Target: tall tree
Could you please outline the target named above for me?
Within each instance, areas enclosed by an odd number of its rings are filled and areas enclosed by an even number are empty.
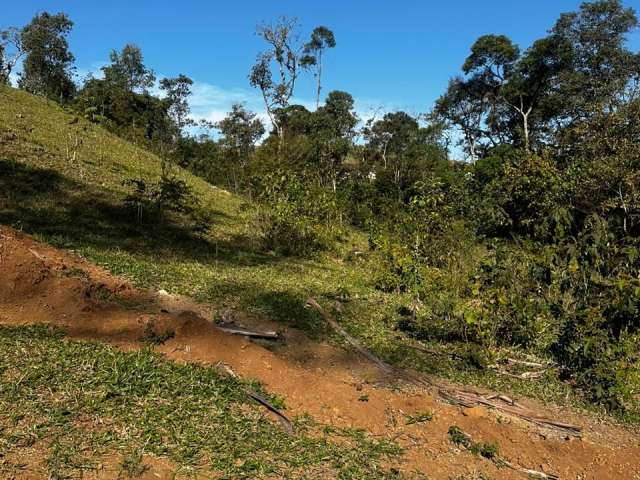
[[[102,68],[106,81],[111,84],[117,85],[130,92],[139,91],[145,91],[154,84],[156,78],[153,71],[147,68],[144,64],[143,56],[140,48],[133,44],[126,44],[119,53],[114,49],[110,54],[111,65]]]
[[[9,84],[12,71],[24,53],[22,46],[21,31],[16,28],[12,27],[0,32],[0,84]]]
[[[182,74],[175,78],[165,78],[160,81],[160,87],[165,93],[164,103],[166,104],[166,111],[170,121],[169,131],[164,133],[175,150],[178,150],[178,156],[183,152],[177,148],[184,134],[184,129],[188,126],[194,124],[193,120],[189,118],[190,110],[188,99],[191,94],[191,89],[193,82],[189,77]],[[184,158],[178,158],[179,163],[184,163]]]
[[[70,51],[66,37],[73,27],[73,23],[66,14],[60,13],[53,15],[46,12],[36,15],[28,25],[24,27],[21,33],[21,43],[26,56],[19,82],[19,86],[32,93],[45,96],[62,102],[71,98],[76,90],[71,73],[74,57]]]
[[[223,136],[220,143],[226,149],[230,152],[232,156],[243,169],[248,165],[250,153],[254,150],[256,143],[262,136],[266,132],[263,124],[256,114],[248,110],[241,104],[233,104],[232,109],[222,121],[218,122],[217,126]]]
[[[386,113],[382,119],[374,123],[368,135],[369,145],[378,151],[382,158],[384,170],[390,169],[392,176],[398,199],[401,199],[408,162],[408,155],[411,148],[419,138],[419,125],[416,119],[404,112]]]
[[[476,82],[465,80],[459,76],[450,81],[446,92],[437,100],[433,113],[433,118],[450,128],[461,132],[460,144],[469,156],[473,163],[480,157],[483,139],[490,138],[484,128],[484,122],[490,110],[490,101]]]
[[[321,92],[322,87],[321,82],[323,63],[323,51],[336,46],[335,36],[331,30],[324,26],[318,26],[312,32],[310,41],[304,47],[303,56],[301,59],[301,65],[307,68],[315,67],[315,75],[317,84],[316,101],[316,109],[319,108]]]
[[[160,87],[165,93],[168,106],[167,112],[180,132],[187,126],[194,123],[189,118],[190,108],[188,99],[192,92],[193,80],[181,73],[178,77],[172,78],[165,78],[160,81]]]
[[[472,53],[466,60],[463,66],[464,73],[473,76],[473,80],[482,87],[483,94],[492,99],[495,105],[503,102],[520,115],[524,150],[530,152],[530,116],[533,110],[535,99],[527,88],[527,83],[525,79],[518,76],[517,62],[520,56],[518,47],[513,44],[509,38],[503,35],[486,35],[479,38],[472,47]]]
[[[257,63],[252,67],[249,77],[252,86],[260,89],[268,116],[279,138],[278,149],[281,154],[285,139],[285,129],[283,123],[279,120],[277,110],[286,109],[293,94],[299,73],[301,48],[298,43],[297,29],[298,25],[297,20],[282,17],[274,24],[265,24],[257,27],[257,35],[263,39],[268,45],[268,49],[258,55]]]
[[[580,121],[602,111],[615,108],[632,88],[636,94],[640,72],[640,54],[631,52],[625,45],[627,35],[638,26],[638,19],[633,9],[623,7],[621,0],[601,0],[581,4],[579,11],[562,14],[551,31],[550,38],[556,44],[563,44],[570,55],[570,62],[567,68],[558,74],[554,79],[556,86],[555,99],[564,110],[561,114],[576,121]]]
[[[354,111],[354,99],[349,93],[340,91],[331,91],[327,97],[324,105],[316,110],[311,116],[312,127],[310,136],[316,145],[315,154],[321,165],[324,176],[328,177],[334,192],[337,190],[337,180],[340,169],[353,144],[353,139],[355,135],[355,128],[358,122],[358,118]]]

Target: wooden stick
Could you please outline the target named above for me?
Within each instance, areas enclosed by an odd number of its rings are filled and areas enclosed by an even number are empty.
[[[27,250],[38,259],[42,261],[44,260],[44,256],[43,256],[34,250],[30,249]]]
[[[293,425],[290,419],[263,397],[258,394],[252,390],[245,388],[244,391],[247,395],[265,407],[276,415],[288,434],[293,435],[294,433]]]
[[[519,472],[526,474],[530,478],[535,478],[541,480],[559,480],[559,477],[554,474],[549,474],[531,469],[526,468],[515,465],[504,458],[497,455],[489,459],[498,466],[505,466]],[[461,443],[465,448],[469,449],[474,439],[466,432],[459,430],[459,433],[465,437],[468,442]]]
[[[231,327],[216,326],[217,329],[227,333],[245,336],[250,337],[272,339],[278,339],[279,337],[278,333],[274,331],[254,331],[241,328]]]
[[[523,407],[517,403],[511,404],[504,399],[499,395],[493,395],[489,397],[485,397],[474,392],[440,389],[439,392],[442,397],[453,403],[469,408],[477,405],[481,405],[498,410],[536,424],[547,427],[552,427],[577,437],[581,437],[581,427],[574,425],[558,421],[538,415],[537,413]],[[509,404],[505,405],[495,401],[497,398]]]
[[[293,424],[288,417],[263,397],[251,389],[245,387],[243,390],[245,394],[267,408],[268,410],[277,415],[278,419],[285,429],[285,431],[291,435],[294,434]],[[229,366],[222,362],[218,362],[216,365],[216,370],[235,379],[240,379],[233,369]]]
[[[525,380],[536,379],[541,378],[544,374],[546,370],[536,371],[524,372],[520,374],[516,374],[502,370],[497,369],[495,373],[502,375]]]
[[[314,298],[310,297],[307,301],[307,304],[317,310],[335,331],[345,338],[346,341],[362,355],[375,364],[381,369],[386,372],[390,372],[394,370],[392,366],[383,361],[374,355],[364,347],[353,337],[346,332],[343,327],[338,324],[336,320],[323,309]]]
[[[525,474],[530,478],[534,478],[540,480],[559,480],[559,477],[554,474],[549,474],[542,472],[515,465],[505,459],[499,456],[495,461],[496,464],[500,466],[505,466],[514,470]]]
[[[522,365],[534,368],[541,368],[545,366],[544,364],[536,362],[525,361],[511,358],[506,358],[506,363],[510,365]]]

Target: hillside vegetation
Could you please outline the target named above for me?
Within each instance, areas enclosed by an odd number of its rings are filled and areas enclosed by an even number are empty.
[[[640,149],[640,55],[629,48],[627,38],[639,26],[636,12],[618,0],[600,0],[581,4],[576,11],[561,14],[548,33],[523,50],[504,35],[484,35],[475,41],[460,70],[428,113],[416,116],[397,110],[362,123],[350,93],[334,90],[321,99],[323,55],[336,47],[336,36],[325,26],[314,28],[307,43],[299,43],[297,20],[284,17],[256,29],[264,48],[249,71],[249,84],[261,94],[272,129],[269,133],[256,114],[239,104],[219,123],[195,122],[188,107],[193,81],[187,76],[157,79],[135,44],[113,51],[101,74],[76,85],[72,80],[74,56],[66,39],[74,24],[66,14],[38,13],[26,27],[1,32],[0,79],[9,85],[15,61],[24,56],[17,90],[1,86],[0,136],[0,220],[75,251],[142,286],[162,289],[292,326],[318,337],[330,335],[319,316],[303,306],[312,295],[371,350],[390,363],[552,400],[585,403],[637,421],[640,386]],[[315,111],[294,103],[296,84],[312,72],[318,94]],[[541,370],[521,374],[508,359],[532,356]],[[453,140],[466,159],[451,158]]]
[[[146,150],[135,146],[51,102],[8,87],[0,87],[0,159],[2,192],[0,199],[0,221],[38,236],[51,244],[72,250],[117,274],[130,278],[137,285],[191,296],[201,301],[214,303],[219,311],[232,308],[299,328],[316,337],[329,335],[323,320],[304,305],[309,296],[315,296],[329,308],[338,300],[343,306],[338,315],[347,328],[380,356],[397,364],[499,389],[527,394],[558,403],[580,403],[551,371],[543,379],[521,381],[504,378],[485,368],[465,344],[430,343],[432,354],[406,347],[416,343],[396,329],[403,307],[412,301],[410,295],[385,293],[376,289],[371,273],[377,269],[377,258],[371,258],[364,237],[354,230],[341,246],[342,254],[322,255],[313,259],[280,256],[264,252],[253,223],[258,212],[249,202],[214,186],[182,169],[176,170],[216,220],[207,235],[193,235],[185,219],[179,216],[167,227],[136,226],[133,213],[122,203],[129,192],[123,182],[130,177],[152,180],[160,175],[160,159]],[[68,150],[76,138],[82,139],[74,159]]]
[[[561,15],[543,36],[522,49],[504,34],[479,36],[439,98],[420,115],[394,110],[359,119],[353,95],[342,90],[323,91],[324,76],[341,38],[326,26],[317,26],[303,42],[296,19],[285,17],[258,25],[255,33],[263,48],[245,78],[263,101],[268,124],[242,104],[235,104],[221,122],[198,121],[191,112],[192,78],[157,78],[138,46],[129,43],[110,53],[108,64],[81,81],[74,80],[75,60],[68,38],[74,25],[67,13],[38,12],[27,25],[0,29],[0,263],[8,280],[0,283],[0,475],[35,471],[55,479],[94,474],[145,478],[149,460],[155,471],[237,478],[422,478],[429,468],[441,475],[501,473],[505,479],[531,473],[529,466],[566,476],[619,478],[639,474],[637,436],[640,413],[640,56],[627,41],[640,25],[636,12],[618,0],[593,0]],[[279,329],[268,341],[243,338],[220,326]],[[313,81],[315,109],[294,103],[301,82]],[[284,422],[286,433],[277,428],[251,398]],[[558,478],[535,470],[537,478]],[[277,408],[290,412],[292,425]]]

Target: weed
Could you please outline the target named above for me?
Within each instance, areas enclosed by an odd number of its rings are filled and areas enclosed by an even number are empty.
[[[120,476],[124,476],[124,478],[131,479],[137,478],[142,476],[145,472],[149,470],[149,465],[144,464],[142,452],[136,451],[124,457],[122,461],[120,466],[121,470]]]
[[[457,445],[465,448],[475,455],[479,455],[487,459],[493,459],[498,456],[499,447],[496,443],[474,442],[470,436],[458,427],[454,425],[449,428],[448,433],[450,441]]]
[[[157,331],[156,328],[155,322],[149,320],[146,324],[142,335],[139,340],[140,342],[155,346],[164,344],[167,341],[175,336],[175,330],[167,329],[163,331]]]
[[[431,421],[433,418],[433,412],[417,412],[419,413],[405,415],[406,423],[408,425],[419,423],[423,423]]]

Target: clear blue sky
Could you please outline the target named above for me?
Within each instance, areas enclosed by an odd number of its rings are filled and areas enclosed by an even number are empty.
[[[70,43],[80,71],[96,70],[108,57],[109,51],[128,42],[136,43],[142,48],[146,63],[160,75],[170,76],[185,73],[197,82],[194,110],[200,115],[216,118],[234,101],[242,101],[259,110],[259,101],[248,86],[247,73],[261,45],[254,33],[256,24],[274,19],[281,14],[298,17],[304,38],[316,25],[326,25],[336,33],[337,47],[326,56],[325,93],[333,89],[347,90],[356,98],[360,112],[377,105],[392,109],[402,108],[414,113],[427,111],[446,86],[448,79],[457,73],[473,42],[480,35],[490,33],[506,34],[523,48],[546,33],[561,12],[577,9],[580,0],[459,0],[455,1],[401,0],[342,0],[306,1],[280,0],[245,1],[186,0],[178,1],[107,0],[98,2],[93,0],[6,0],[3,5],[0,27],[24,25],[38,11],[67,12],[75,24]],[[303,81],[297,95],[302,100],[313,99],[311,78]],[[634,34],[629,42],[635,50],[640,46],[640,35]],[[627,0],[626,4],[640,11],[640,0]]]

